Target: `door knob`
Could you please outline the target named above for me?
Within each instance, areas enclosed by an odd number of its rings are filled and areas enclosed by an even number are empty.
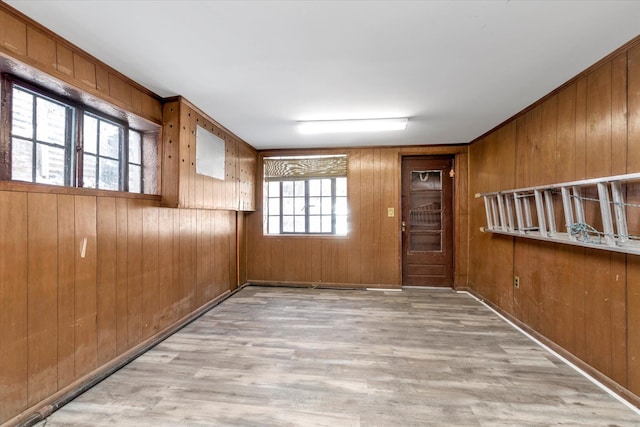
[[[404,221],[402,221],[401,226],[401,231],[404,232],[406,231],[406,222]]]

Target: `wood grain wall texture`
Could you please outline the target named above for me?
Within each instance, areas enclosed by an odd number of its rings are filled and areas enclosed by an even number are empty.
[[[291,236],[263,236],[262,202],[254,213],[245,213],[247,248],[247,282],[255,282],[309,284],[345,287],[379,287],[396,288],[401,286],[400,181],[401,155],[455,155],[456,173],[455,191],[466,195],[466,146],[426,146],[422,147],[355,148],[340,151],[348,156],[348,174],[349,234],[343,237]],[[456,215],[455,235],[456,247],[456,283],[466,283],[467,253],[467,242],[466,237],[468,213],[466,197],[456,197],[455,207]],[[257,180],[256,199],[262,201],[262,178]],[[330,152],[326,150],[311,150],[305,154],[320,154]],[[395,217],[387,217],[387,208],[395,208]],[[258,175],[263,176],[259,166]]]
[[[241,236],[243,215],[235,211],[255,209],[254,184],[257,152],[203,114],[187,101],[168,102],[164,118],[161,99],[0,1],[0,70],[16,72],[25,78],[51,82],[100,103],[147,128],[158,129],[161,123],[163,143],[158,148],[163,164],[161,180],[164,198],[175,199],[174,205],[191,209],[174,209],[161,206],[161,197],[6,182],[0,183],[0,391],[0,425],[26,411],[35,410],[46,400],[68,389],[187,316],[232,289],[246,277],[244,240]],[[195,174],[195,149],[195,127],[197,123],[227,140],[227,178],[218,182]],[[242,260],[238,266],[238,252]]]
[[[154,123],[160,123],[162,119],[162,110],[159,98],[149,91],[37,23],[18,12],[5,3],[0,2],[0,59],[15,59],[27,65],[44,72],[95,97],[105,100],[121,109],[131,112]]]
[[[640,323],[640,257],[604,251],[482,233],[478,230],[486,222],[483,201],[472,196],[476,193],[635,172],[640,172],[640,125],[640,46],[635,42],[590,69],[522,114],[469,146],[470,257],[469,286],[479,294],[633,393],[640,396],[640,332],[636,326]],[[640,203],[640,191],[631,185],[628,189],[628,201]],[[636,211],[628,213],[635,235],[640,231],[638,216]],[[514,274],[520,277],[520,289],[513,288]]]
[[[239,139],[219,125],[183,98],[178,98],[164,103],[163,110],[164,117],[162,186],[163,205],[173,207],[205,208],[250,211],[255,209],[255,175],[257,160],[257,153],[255,149]],[[198,125],[225,141],[225,179],[221,180],[202,175],[196,173],[196,129]]]
[[[0,191],[0,301],[0,420],[1,424],[159,332],[223,293],[236,287],[236,212],[162,208],[157,201],[129,198],[6,191]],[[86,238],[86,251],[81,251]]]

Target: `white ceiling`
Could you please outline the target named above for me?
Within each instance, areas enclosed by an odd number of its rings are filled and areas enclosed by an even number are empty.
[[[640,33],[640,1],[212,1],[166,0],[162,1],[74,0],[7,0],[9,4],[161,96],[182,95],[257,149],[275,148],[439,144],[467,143],[515,114]],[[298,135],[295,129],[297,120],[362,118],[410,117],[406,131],[341,135]]]

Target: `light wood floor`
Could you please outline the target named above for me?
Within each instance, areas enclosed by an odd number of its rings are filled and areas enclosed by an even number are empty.
[[[599,425],[640,426],[640,417],[522,335],[468,295],[439,290],[410,290],[391,292],[247,287],[48,418],[40,426],[84,425],[91,426],[449,426]]]

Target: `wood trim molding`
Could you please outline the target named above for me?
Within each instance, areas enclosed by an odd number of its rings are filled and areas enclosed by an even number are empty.
[[[640,409],[640,397],[597,370],[548,338],[521,321],[492,302],[486,299],[480,294],[471,288],[465,287],[457,287],[455,291],[462,292],[467,292],[486,304],[500,314],[520,328],[563,357],[630,403]]]
[[[363,284],[343,283],[321,282],[301,282],[279,281],[255,280],[247,279],[247,285],[265,286],[272,287],[288,287],[303,288],[326,289],[354,289],[358,290],[375,289],[379,289],[400,290],[402,287],[398,285],[384,284]]]
[[[32,183],[15,181],[0,181],[0,191],[26,192],[31,193],[39,193],[60,194],[75,195],[105,197],[124,198],[143,200],[150,200],[160,202],[161,196],[157,195],[133,193],[118,191],[102,190],[74,187],[69,187],[53,185]]]

